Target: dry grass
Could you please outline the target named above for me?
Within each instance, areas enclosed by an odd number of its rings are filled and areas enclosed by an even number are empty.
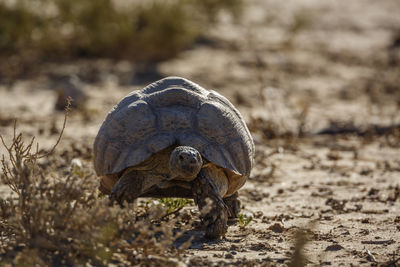
[[[2,182],[10,187],[13,193],[8,198],[0,198],[0,233],[0,264],[12,263],[18,266],[48,265],[57,266],[72,266],[88,264],[100,266],[112,263],[126,265],[144,264],[173,265],[179,258],[180,251],[190,245],[190,240],[177,248],[171,244],[188,228],[189,223],[182,222],[178,215],[174,219],[166,218],[167,209],[152,202],[144,207],[130,206],[124,210],[117,206],[110,206],[108,199],[98,198],[98,182],[91,167],[79,166],[82,170],[76,172],[76,166],[70,170],[66,176],[61,175],[62,171],[56,164],[57,157],[52,157],[51,153],[40,154],[38,145],[34,146],[34,139],[26,143],[21,133],[16,132],[14,126],[14,135],[10,145],[6,144],[3,138],[1,139],[8,153],[3,156],[1,163],[2,169]],[[47,164],[38,164],[39,158],[46,159]],[[161,222],[168,219],[169,223]]]

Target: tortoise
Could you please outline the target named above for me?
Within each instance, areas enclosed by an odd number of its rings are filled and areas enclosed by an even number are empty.
[[[94,143],[94,165],[96,173],[101,179],[99,191],[110,196],[111,200],[120,204],[132,202],[139,197],[178,197],[193,198],[200,209],[201,218],[206,228],[205,237],[213,240],[226,234],[228,218],[236,218],[240,210],[237,190],[242,187],[249,176],[254,163],[254,143],[249,131],[240,113],[225,97],[214,91],[209,91],[186,79],[178,77],[167,77],[151,84],[141,90],[133,91],[119,102],[109,113],[100,128]]]

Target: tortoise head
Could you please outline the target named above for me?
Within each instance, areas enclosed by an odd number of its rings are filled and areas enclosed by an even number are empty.
[[[186,181],[190,181],[194,179],[198,174],[203,165],[203,161],[201,156],[199,152],[195,149],[191,147],[187,146],[177,146],[171,153],[169,162],[169,166],[171,177],[171,179],[177,179]]]

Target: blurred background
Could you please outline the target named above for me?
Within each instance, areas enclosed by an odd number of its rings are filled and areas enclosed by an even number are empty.
[[[91,144],[101,122],[111,107],[127,94],[165,76],[174,75],[188,78],[208,89],[216,90],[229,98],[243,113],[254,135],[260,140],[283,135],[300,136],[306,134],[344,131],[362,133],[372,128],[399,125],[400,87],[400,2],[396,0],[375,1],[365,0],[347,2],[306,0],[297,1],[239,0],[167,0],[138,1],[106,0],[0,0],[0,133],[6,136],[14,119],[29,133],[43,139],[45,147],[48,137],[57,133],[57,125],[61,125],[66,96],[73,97],[73,110],[64,138]]]
[[[303,249],[308,255],[307,265],[380,266],[399,266],[400,211],[400,0],[285,0],[32,0],[0,0],[0,134],[9,146],[13,137],[15,120],[28,148],[51,149],[62,131],[66,99],[70,96],[73,100],[66,127],[55,153],[38,159],[37,176],[31,174],[31,180],[22,180],[22,188],[34,189],[39,175],[47,185],[59,180],[60,187],[51,190],[36,184],[40,194],[19,194],[30,206],[31,218],[24,212],[7,211],[4,201],[0,203],[1,218],[0,253],[9,250],[4,261],[27,267],[22,261],[33,262],[35,252],[45,261],[35,261],[41,266],[50,261],[60,266],[54,248],[61,244],[72,263],[88,261],[86,257],[99,259],[99,232],[107,235],[100,251],[115,250],[114,235],[108,223],[115,220],[92,208],[85,196],[95,196],[98,184],[92,163],[92,144],[101,124],[110,109],[129,93],[166,76],[181,76],[226,96],[243,114],[256,144],[255,165],[247,182],[239,192],[242,205],[242,223],[231,227],[224,241],[203,245],[200,241],[183,253],[198,266],[224,265],[224,259],[237,266],[250,266],[273,263],[288,266],[305,266],[306,262],[300,253]],[[64,211],[68,201],[69,189],[82,204],[70,221],[70,213]],[[3,157],[0,190],[0,198],[11,194],[4,175],[8,163]],[[13,231],[22,219],[26,225],[17,236]],[[309,244],[298,232],[301,228],[308,229]],[[127,238],[127,254],[137,258],[131,249],[131,237]],[[18,236],[15,248],[7,244],[7,238]],[[162,257],[169,242],[160,243]],[[196,213],[190,213],[189,222],[198,220]],[[54,231],[49,225],[62,225],[61,230]],[[0,154],[11,155],[0,144]],[[6,210],[11,224],[4,226]],[[37,241],[38,228],[44,238]],[[15,142],[9,150],[19,150]],[[110,261],[111,253],[102,255]],[[64,217],[63,223],[53,223]],[[127,266],[139,264],[133,260]],[[19,168],[26,177],[26,169]],[[250,220],[244,225],[243,217]],[[18,240],[27,244],[25,249]]]

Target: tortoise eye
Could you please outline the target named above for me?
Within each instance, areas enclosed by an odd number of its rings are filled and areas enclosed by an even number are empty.
[[[179,155],[179,158],[182,162],[184,159],[183,155]]]

